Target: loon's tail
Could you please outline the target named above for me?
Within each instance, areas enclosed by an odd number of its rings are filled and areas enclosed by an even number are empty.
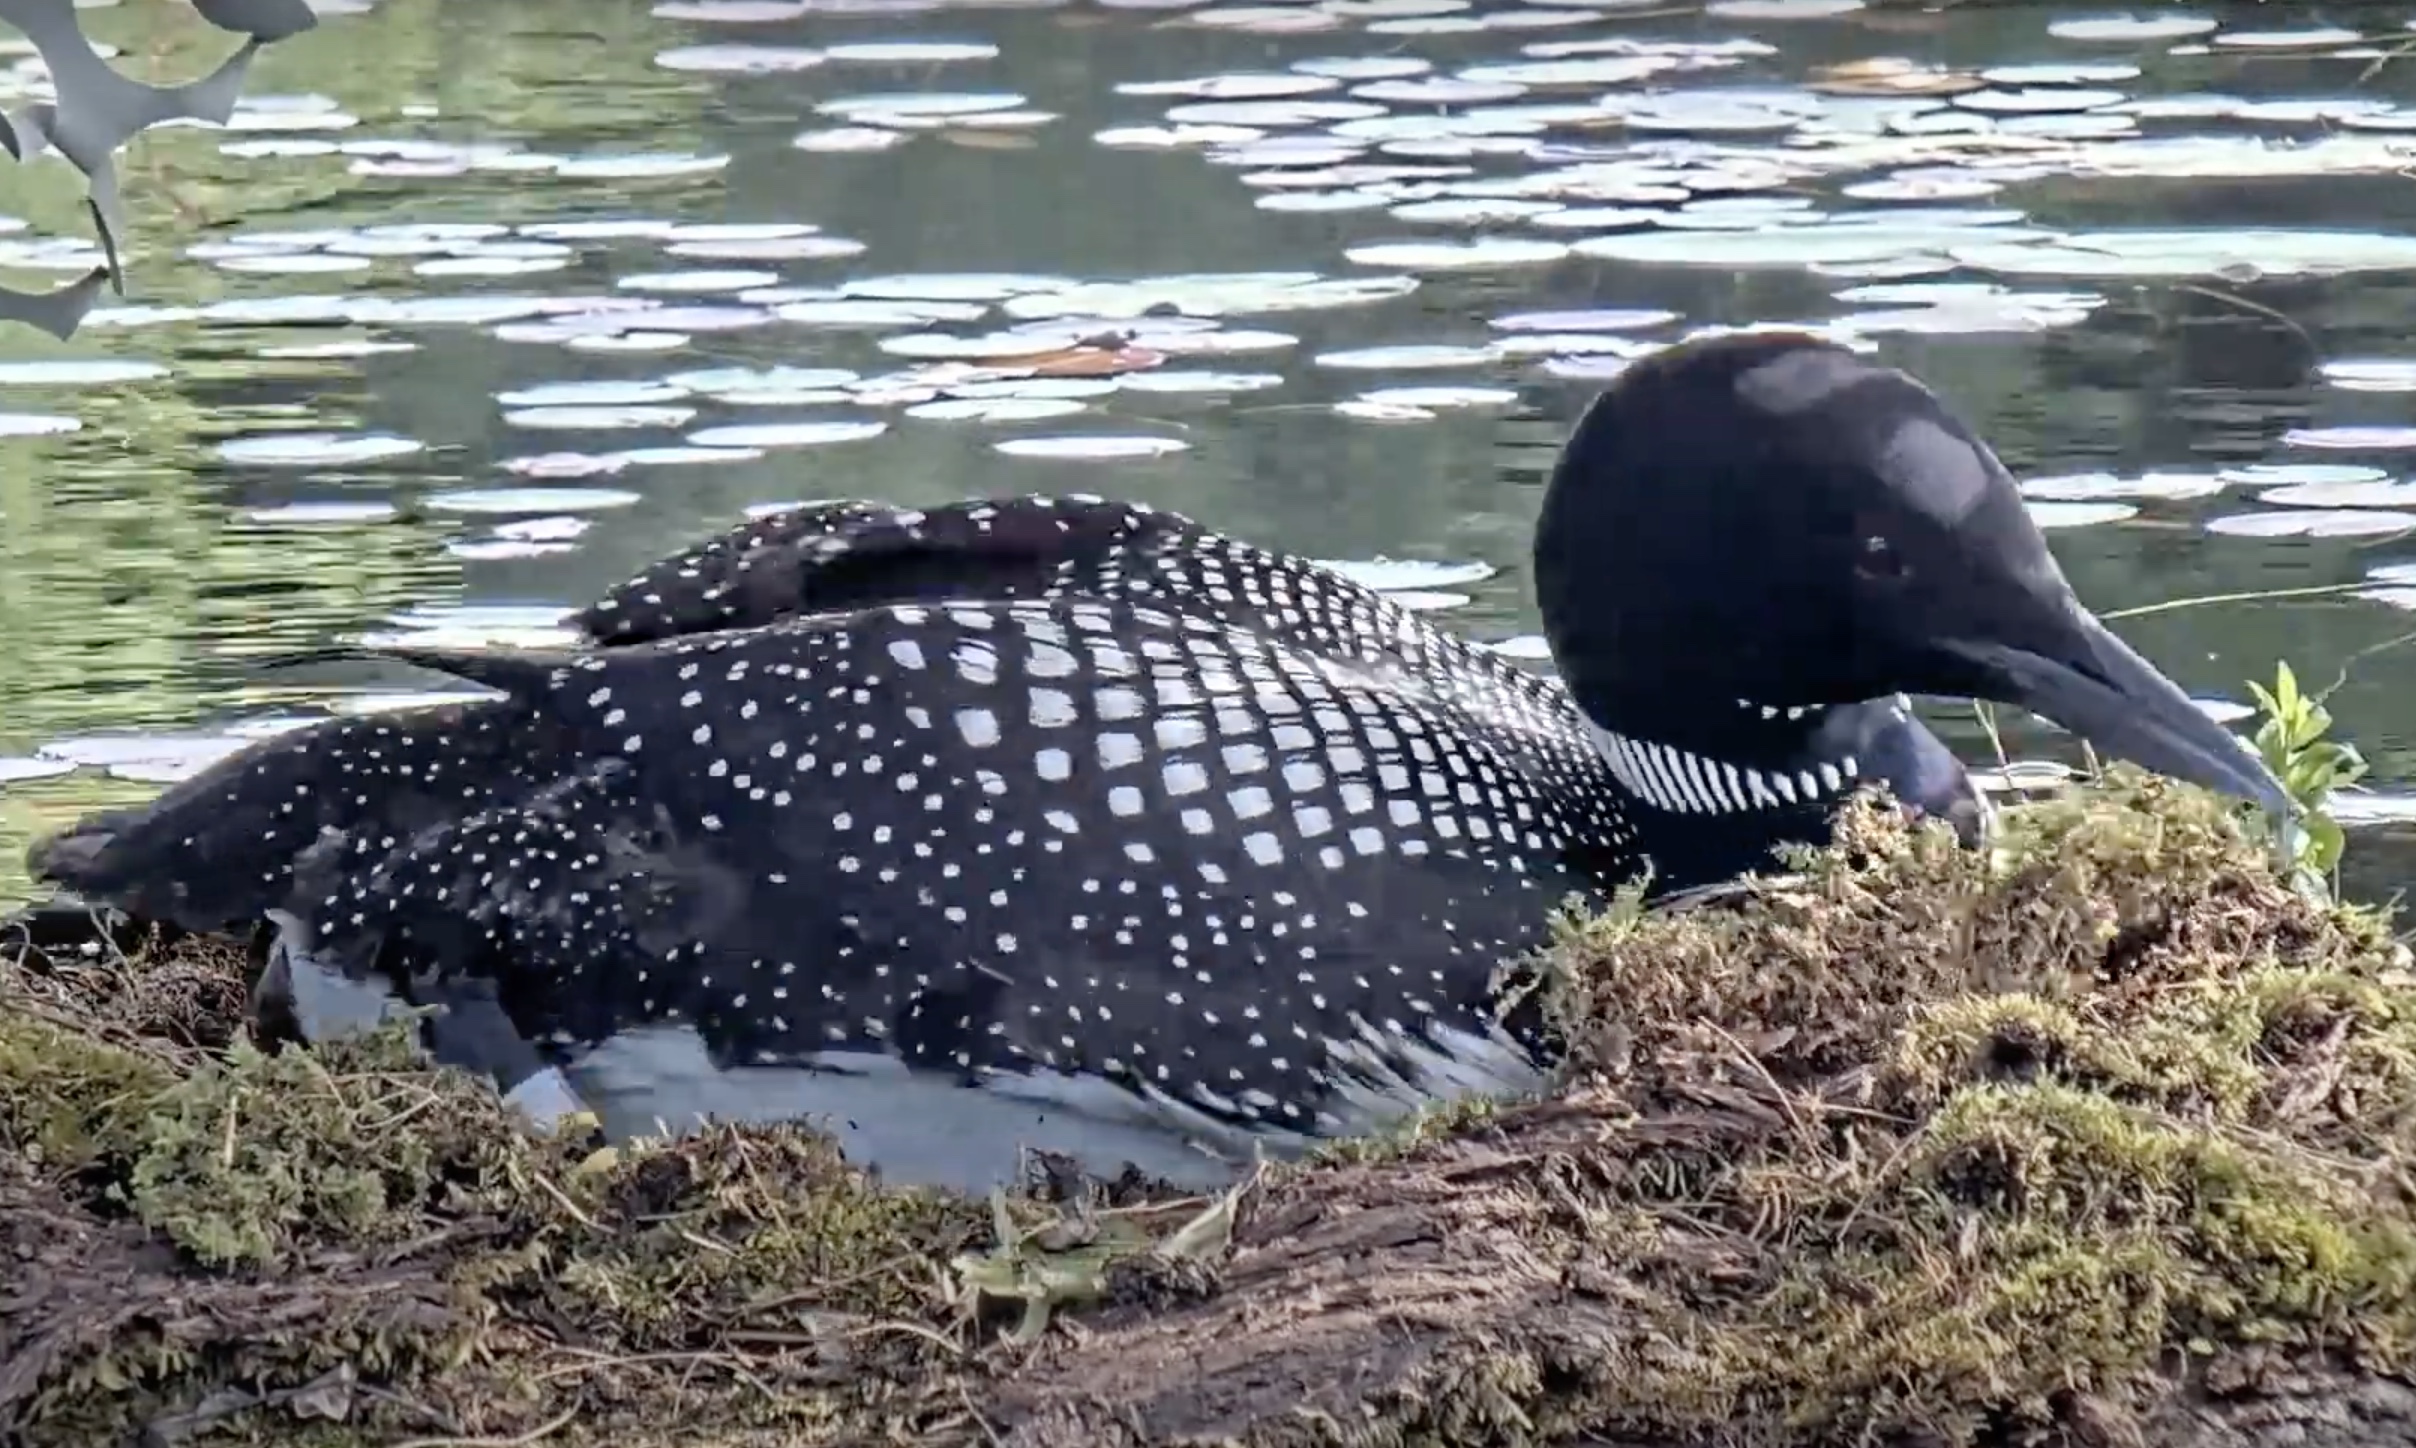
[[[538,715],[557,661],[534,654],[404,648],[398,650],[330,649],[309,656],[318,660],[381,658],[413,663],[503,692],[509,697],[399,713],[341,717],[255,741],[139,805],[93,812],[31,843],[25,859],[32,877],[135,916],[198,931],[247,928],[271,908],[286,905],[298,859],[332,840],[402,840],[525,786],[529,777],[529,719]]]

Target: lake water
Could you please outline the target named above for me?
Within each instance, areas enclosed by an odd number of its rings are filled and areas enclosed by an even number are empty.
[[[2366,889],[2390,889],[2416,861],[2388,824],[2416,770],[2416,324],[2416,4],[1939,7],[1815,0],[1566,5],[1470,0],[972,5],[861,0],[329,1],[321,28],[266,52],[232,127],[151,132],[125,153],[130,283],[71,343],[0,331],[0,900],[18,892],[26,832],[102,801],[137,796],[246,738],[333,710],[391,706],[425,676],[271,668],[278,654],[360,637],[529,640],[644,562],[763,503],[854,494],[917,502],[1024,489],[1130,494],[1267,543],[1382,569],[1476,637],[1531,645],[1526,539],[1555,446],[1588,397],[1627,356],[1702,328],[1795,322],[1866,340],[1949,395],[2026,481],[2080,594],[2101,611],[2277,588],[2334,592],[2162,611],[2119,627],[2209,701],[2239,701],[2285,657],[2316,685],[2347,669],[2334,709],[2377,768],[2353,854]],[[56,161],[8,175],[0,265],[47,286],[89,267],[75,176]],[[84,15],[140,74],[196,76],[233,47],[180,4],[134,0]],[[1939,716],[1977,754],[1967,716]]]

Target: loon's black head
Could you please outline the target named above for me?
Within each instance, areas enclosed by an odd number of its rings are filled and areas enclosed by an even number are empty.
[[[2288,807],[2281,786],[2247,749],[2089,613],[2072,592],[2002,463],[1936,396],[1908,375],[1807,335],[1748,334],[1686,343],[1636,363],[1593,403],[1567,444],[1547,492],[1535,543],[1536,582],[1546,633],[1575,698],[1599,726],[1685,744],[1705,720],[1851,704],[1903,693],[1982,698],[2028,707],[2116,757],[2279,809]]]

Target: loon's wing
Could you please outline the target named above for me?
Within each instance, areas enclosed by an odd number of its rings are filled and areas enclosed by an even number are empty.
[[[1076,598],[930,608],[906,603],[570,656],[394,651],[509,692],[548,727],[517,764],[546,783],[459,811],[438,829],[334,858],[326,889],[305,882],[323,954],[356,969],[400,931],[412,945],[405,968],[491,976],[523,1031],[589,1044],[653,1022],[684,1021],[727,1064],[873,1047],[943,1071],[1134,1068],[1131,1046],[1232,1055],[1202,1099],[1245,1120],[1275,1107],[1218,1106],[1259,1069],[1338,1090],[1356,1018],[1407,1045],[1425,1017],[1473,1030],[1493,964],[1527,943],[1550,905],[1581,884],[1560,863],[1569,839],[1615,834],[1617,801],[1581,768],[1589,746],[1559,720],[1473,704],[1440,681],[1339,666],[1287,642],[1169,609]],[[1308,1035],[1275,1041],[1276,996]]]
[[[1182,515],[1092,496],[1037,496],[965,501],[924,509],[853,500],[812,503],[749,520],[650,566],[577,615],[578,627],[597,644],[624,645],[689,634],[758,626],[791,617],[903,602],[1041,597],[1106,588],[1145,566],[1147,554],[1204,531]]]
[[[1490,1025],[1492,967],[1532,942],[1550,905],[1588,882],[1565,863],[1572,841],[1621,838],[1620,806],[1567,717],[1510,707],[1462,669],[1301,645],[1294,631],[1235,626],[1198,607],[1087,595],[1008,602],[896,603],[625,647],[560,652],[375,650],[504,691],[504,699],[312,726],[220,763],[150,805],[43,852],[42,872],[75,889],[217,917],[283,908],[300,919],[299,949],[342,972],[486,982],[522,1037],[574,1048],[675,1028],[711,1066],[770,1065],[865,1078],[899,1070],[984,1083],[990,1096],[1082,1095],[1082,1111],[1173,1111],[1180,1138],[1353,1130],[1450,1081],[1524,1080],[1532,1064]],[[1327,618],[1303,601],[1360,606],[1305,574],[1261,573],[1249,587],[1278,616]],[[692,1100],[683,1087],[645,1095],[669,1109]]]
[[[811,503],[747,522],[648,568],[579,615],[578,625],[597,644],[621,646],[895,604],[966,604],[1052,597],[1149,604],[1254,633],[1340,665],[1455,691],[1464,707],[1515,712],[1558,725],[1569,722],[1569,701],[1558,683],[1466,641],[1381,593],[1312,560],[1259,547],[1147,504],[1083,495],[1027,495],[914,509],[857,501]]]

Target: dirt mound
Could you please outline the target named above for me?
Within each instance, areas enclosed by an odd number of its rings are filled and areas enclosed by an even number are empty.
[[[313,1051],[258,1052],[241,1032],[242,955],[201,941],[153,957],[65,967],[0,962],[0,1430],[29,1442],[538,1443],[1382,1444],[1601,1441],[1634,1444],[2416,1442],[2416,1213],[2410,1206],[2416,990],[2381,919],[2290,892],[2219,804],[2194,791],[2118,773],[2106,788],[2016,809],[1987,856],[1873,805],[1848,811],[1837,846],[1703,908],[1570,921],[1554,951],[1514,972],[1545,997],[1577,1063],[1552,1100],[1469,1112],[1264,1175],[1225,1202],[1079,1208],[881,1189],[805,1128],[734,1128],[612,1149],[525,1133],[482,1082],[421,1066],[402,1031]]]

